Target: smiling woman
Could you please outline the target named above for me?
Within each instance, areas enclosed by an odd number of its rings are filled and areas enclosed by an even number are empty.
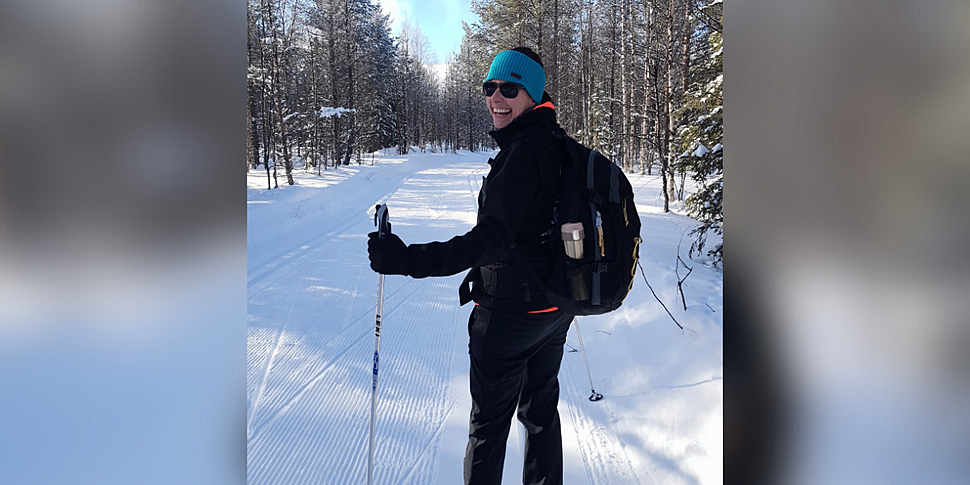
[[[535,142],[550,133],[560,131],[553,105],[545,92],[546,74],[537,53],[523,47],[497,53],[482,86],[495,129],[489,133],[500,148],[479,193],[478,223],[467,233],[444,242],[406,245],[396,234],[382,239],[375,232],[369,235],[368,249],[372,270],[382,274],[400,274],[417,278],[452,275],[470,269],[459,290],[460,303],[476,302],[469,321],[471,420],[464,464],[465,485],[500,483],[512,417],[516,411],[527,432],[522,480],[525,484],[563,484],[563,468],[558,379],[566,336],[573,317],[548,302],[543,289],[534,281],[546,281],[550,277],[559,242],[549,237],[550,221],[555,221],[555,204],[560,192],[560,168],[566,155],[563,149]],[[535,272],[536,280],[525,279],[518,263],[531,265]]]
[[[499,81],[490,81],[483,84],[483,90],[486,96],[486,102],[493,120],[494,127],[498,130],[504,128],[513,120],[537,104],[527,95],[521,85]]]
[[[546,77],[540,57],[529,48],[521,47],[498,53],[492,63],[483,85],[483,91],[486,96],[486,102],[496,130],[501,130],[524,113],[540,103],[543,99]]]

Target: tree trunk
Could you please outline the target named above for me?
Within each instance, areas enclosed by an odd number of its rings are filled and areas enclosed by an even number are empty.
[[[474,111],[472,100],[471,90],[466,88],[467,97],[468,127],[468,134],[469,138],[468,142],[469,150],[471,151],[475,151],[475,148],[473,138],[474,134],[473,127]]]
[[[311,92],[310,96],[309,109],[311,116],[313,132],[312,139],[312,162],[317,171],[317,175],[321,175],[320,164],[320,148],[319,125],[319,114],[318,85],[318,77],[315,56],[316,49],[313,40],[310,41],[310,84]]]
[[[536,45],[536,51],[541,59],[544,53],[542,49],[544,14],[543,10],[544,2],[543,0],[539,0],[537,4],[533,3],[535,10],[535,16],[534,16],[537,28]]]
[[[557,103],[561,102],[559,88],[561,83],[559,77],[559,42],[558,38],[559,24],[559,0],[554,0],[554,7],[552,44],[552,91],[555,96],[554,102]]]
[[[348,30],[347,41],[346,60],[346,64],[348,84],[348,102],[346,108],[353,110],[355,107],[355,88],[354,65],[355,61],[354,50],[357,43],[355,40],[355,26],[351,14],[350,2],[345,2],[345,24]],[[348,114],[350,126],[345,157],[343,163],[345,165],[349,165],[350,158],[355,151],[355,144],[357,133],[356,113],[352,112]]]
[[[254,125],[251,109],[252,98],[251,89],[247,89],[247,104],[246,113],[247,127],[246,125],[247,135],[246,139],[247,143],[246,164],[247,174],[254,165],[252,162],[253,160],[254,149],[253,145]]]
[[[255,122],[253,121],[252,104],[254,102],[253,81],[249,79],[249,76],[247,72],[247,107],[246,114],[247,126],[247,151],[246,158],[247,174],[255,165],[253,162],[258,160],[258,154],[254,155],[254,147],[253,138],[255,134]],[[247,70],[252,63],[252,58],[251,54],[252,48],[252,30],[254,27],[250,9],[247,7],[247,28],[249,31],[247,34],[247,52],[246,50]]]
[[[663,159],[663,154],[661,128],[663,118],[663,114],[661,108],[661,98],[659,76],[659,71],[661,63],[660,59],[656,59],[653,68],[653,86],[654,96],[653,103],[655,112],[651,122],[653,126],[652,131],[654,135],[654,143],[652,149],[657,154],[651,158],[650,165],[648,165],[648,175],[652,175],[652,164],[654,159]]]
[[[625,170],[629,160],[627,156],[628,134],[628,118],[629,114],[628,95],[629,83],[627,67],[628,57],[628,47],[627,43],[628,29],[627,23],[628,13],[628,0],[622,0],[621,5],[620,33],[621,55],[621,94],[622,100],[620,108],[621,124],[620,122],[621,131],[619,140],[620,149],[619,162],[621,167]]]
[[[665,43],[665,68],[666,80],[664,96],[664,103],[663,146],[664,153],[661,172],[663,180],[664,202],[664,212],[669,212],[669,201],[671,198],[671,184],[667,183],[670,178],[671,158],[672,151],[671,148],[671,97],[672,79],[671,70],[672,44],[673,34],[672,30],[673,18],[673,0],[668,0],[668,6],[667,25]]]
[[[692,27],[690,15],[691,11],[691,0],[685,0],[684,36],[683,59],[683,83],[682,100],[685,97],[689,86],[690,60],[690,47],[691,43]]]
[[[616,84],[617,45],[617,29],[616,12],[613,11],[610,28],[610,70],[609,93],[609,136],[608,140],[611,157],[617,157],[616,145],[617,123],[617,104],[616,99],[617,93]]]
[[[649,1],[644,4],[645,15],[647,19],[647,30],[646,35],[647,41],[645,46],[643,80],[644,88],[644,93],[642,127],[642,131],[644,138],[644,142],[641,146],[642,153],[641,162],[641,175],[645,173],[650,176],[652,170],[653,154],[653,145],[650,139],[653,132],[650,115],[651,101],[650,65],[651,55],[651,48],[653,36],[652,9],[652,5]]]
[[[247,117],[249,122],[247,144],[248,153],[247,162],[248,167],[247,172],[250,168],[254,169],[258,167],[259,161],[260,141],[257,121],[252,112],[256,110],[255,101],[255,97],[251,93],[247,108]]]
[[[336,62],[336,39],[334,9],[331,7],[328,11],[328,37],[327,41],[328,45],[328,57],[329,65],[331,90],[330,95],[330,107],[339,107],[339,91],[338,74]],[[331,135],[328,145],[328,159],[332,160],[335,168],[339,165],[341,155],[339,141],[339,122],[340,118],[336,116],[329,116]]]
[[[582,94],[583,116],[582,124],[583,134],[583,143],[592,146],[594,142],[592,130],[594,125],[593,120],[593,106],[595,91],[596,89],[594,84],[595,78],[592,65],[593,51],[594,53],[593,44],[594,41],[592,23],[593,13],[592,2],[588,2],[583,6],[586,8],[584,22],[582,27],[583,35],[583,44],[581,56],[583,79],[581,83]]]
[[[292,175],[292,163],[288,148],[286,126],[282,110],[282,101],[280,92],[283,86],[280,64],[279,47],[279,43],[277,31],[274,21],[274,16],[271,9],[267,8],[268,21],[272,30],[273,44],[273,89],[276,113],[278,118],[280,139],[284,161],[284,164],[288,185],[295,185]]]

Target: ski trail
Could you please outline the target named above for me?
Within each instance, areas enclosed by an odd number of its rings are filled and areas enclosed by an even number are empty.
[[[407,179],[430,164],[428,160],[416,163],[398,164],[381,167],[388,174],[380,183],[364,185],[365,190],[354,191],[346,194],[339,190],[334,194],[326,190],[319,190],[306,200],[323,207],[313,212],[313,222],[329,228],[308,238],[300,237],[303,242],[293,245],[283,240],[285,249],[262,257],[259,263],[247,265],[247,274],[251,276],[247,279],[248,297],[253,297],[272,283],[279,280],[283,275],[272,282],[260,285],[265,279],[289,268],[288,273],[305,263],[309,254],[323,247],[326,240],[342,235],[351,227],[367,220],[366,214],[372,211],[376,203],[386,200],[387,196],[406,183]],[[364,172],[358,172],[343,182],[352,181]],[[365,179],[369,181],[375,172],[369,171]],[[339,186],[329,188],[338,190]]]
[[[286,480],[276,481],[286,474],[283,468],[294,467],[307,473],[306,483],[356,483],[363,475],[363,458],[357,445],[366,451],[366,443],[370,390],[369,383],[370,339],[361,339],[354,348],[349,349],[308,388],[259,432],[250,443],[251,462],[255,471],[250,483],[293,483]],[[428,344],[435,346],[438,340],[447,339],[448,332],[433,332],[442,337],[426,340],[427,335],[409,335],[409,327],[417,324],[423,304],[401,302],[402,310],[388,314],[382,338],[381,378],[379,388],[377,459],[382,464],[375,471],[381,482],[390,482],[422,453],[434,430],[431,424],[439,425],[445,417],[434,411],[435,403],[445,404],[440,398],[446,390],[434,370],[441,367],[429,362],[450,358],[443,352],[429,356],[423,351]],[[336,469],[344,471],[338,476],[322,476],[310,480],[313,473],[326,473],[311,461],[310,456],[326,456]],[[440,288],[431,287],[413,300],[433,299],[431,293],[440,292]],[[416,385],[433,392],[415,394],[409,390]],[[350,387],[340,386],[349,377],[360,383]],[[425,434],[412,426],[420,423],[431,431]],[[345,439],[318,439],[321,434]],[[275,457],[262,453],[272,447]],[[333,393],[335,384],[345,392]],[[262,466],[267,458],[274,466]],[[394,429],[410,429],[410,432],[395,432]],[[274,446],[280,440],[287,445],[282,447]],[[275,474],[268,474],[270,468],[276,469]]]
[[[280,414],[285,412],[292,404],[300,399],[306,391],[316,384],[323,375],[335,365],[338,364],[341,357],[354,348],[360,341],[366,337],[372,336],[374,334],[369,327],[366,332],[361,334],[346,344],[342,351],[338,353],[320,370],[307,382],[296,391],[296,394],[283,403],[279,408],[262,423],[252,431],[252,439],[255,439],[261,430],[266,426],[271,425]],[[396,290],[393,295],[388,295],[388,298],[392,298],[404,288],[412,287],[413,291],[408,295],[408,299],[420,288],[413,288],[412,285],[407,285]],[[391,317],[393,310],[384,313],[387,317]],[[345,328],[348,330],[355,328],[353,324]],[[352,322],[356,323],[363,319],[363,316]]]
[[[250,278],[247,283],[247,287],[251,292],[249,297],[254,296],[267,287],[300,267],[308,260],[307,256],[313,252],[320,250],[322,246],[319,242],[311,244],[315,239],[331,239],[334,235],[341,234],[359,221],[359,217],[350,217],[338,224],[336,229],[328,232],[318,238],[312,239],[305,244],[285,253],[277,259],[272,260],[261,267],[264,271]],[[252,291],[253,287],[275,273],[280,275],[277,279],[261,286],[258,290]],[[285,260],[285,264],[277,267],[277,260]]]
[[[353,167],[339,176],[301,179],[299,186],[262,192],[251,189],[248,214],[261,224],[250,225],[246,240],[254,243],[247,270],[247,480],[250,485],[361,484],[366,476],[373,355],[373,322],[377,275],[369,269],[365,235],[373,230],[373,203],[389,202],[394,231],[406,243],[440,242],[470,230],[476,219],[477,199],[489,154],[412,155],[375,167]],[[655,316],[656,301],[633,292],[631,304],[601,323],[616,336],[608,354],[596,353],[597,332],[586,341],[595,388],[606,396],[602,402],[588,402],[589,384],[579,352],[565,352],[559,378],[565,484],[607,485],[717,483],[719,443],[719,328],[721,277],[702,265],[689,278],[696,296],[688,295],[684,323],[692,317],[701,335],[692,341],[667,328],[666,314]],[[398,276],[387,277],[379,370],[375,476],[377,484],[432,485],[461,483],[470,407],[466,325],[470,306],[458,307],[456,290],[464,274],[441,278],[412,279]],[[663,213],[659,177],[630,176],[644,228],[641,257],[646,275],[664,301],[680,301],[670,283],[678,242],[691,221],[678,213]],[[503,483],[520,482],[524,440],[521,425],[513,419]],[[604,377],[624,373],[623,387]],[[641,389],[675,389],[662,395]],[[655,330],[652,319],[666,322]]]
[[[259,385],[249,391],[259,402],[259,415],[252,414],[248,439],[248,480],[250,484],[361,483],[365,474],[370,398],[374,290],[359,285],[370,274],[363,235],[371,229],[369,219],[345,217],[323,234],[303,240],[303,244],[282,253],[288,262],[252,265],[250,291],[250,362],[261,356],[262,367],[248,374]],[[454,397],[450,373],[442,373],[465,347],[454,345],[460,325],[453,324],[459,311],[455,294],[462,275],[422,280],[392,277],[386,281],[385,312],[381,347],[375,477],[380,483],[434,484],[441,438],[460,400]],[[389,200],[396,233],[406,233],[410,224],[443,239],[468,230],[475,219],[475,194],[467,186],[469,173],[482,165],[464,160],[421,169],[403,177],[392,195],[369,193],[372,200]],[[292,314],[295,321],[271,342],[262,330],[286,321]],[[341,213],[367,213],[374,206],[345,206]],[[283,296],[290,301],[285,314],[278,308]],[[341,278],[349,272],[357,278]],[[337,265],[350,266],[336,272]]]
[[[589,381],[586,375],[579,353],[568,352],[564,356],[561,400],[566,402],[570,417],[579,446],[588,481],[592,485],[639,485],[641,482],[631,461],[625,450],[626,446],[615,426],[617,420],[607,394],[603,400],[595,402],[588,401],[589,389]],[[594,387],[600,387],[594,380]]]
[[[459,399],[455,398],[451,402],[445,415],[431,437],[424,446],[424,451],[415,459],[414,464],[408,468],[403,478],[398,483],[398,485],[403,485],[411,476],[414,471],[421,462],[423,458],[427,455],[428,451],[432,449],[434,444],[439,440],[447,420],[453,412]]]
[[[347,304],[343,317],[337,321],[347,321],[351,322],[348,324],[329,340],[332,342],[337,341],[345,341],[344,333],[354,327],[359,321],[368,315],[363,313],[356,316],[356,318],[349,318],[353,311],[353,307]],[[358,278],[354,283],[354,288],[351,292],[352,297],[358,295],[359,280],[364,267],[362,264],[358,269]],[[396,292],[404,288],[403,287],[389,293],[385,298],[395,298]],[[327,369],[325,368],[319,371],[311,380],[318,378]],[[353,346],[357,339],[345,343],[346,346]],[[257,424],[255,431],[257,433],[262,424]],[[300,394],[303,390],[302,388],[295,391],[296,394]],[[285,406],[290,403],[288,401],[280,406]],[[405,285],[406,287],[412,282],[408,281]],[[352,301],[359,301],[355,298],[351,298]],[[262,403],[263,401],[260,396],[258,399]],[[305,292],[305,287],[299,290]],[[366,226],[367,222],[361,222]],[[294,267],[291,271],[297,270]],[[274,351],[279,346],[275,346]],[[332,365],[332,361],[327,365]],[[249,300],[252,304],[253,299]],[[255,419],[254,422],[259,423]],[[412,289],[411,292],[416,291]],[[294,295],[297,293],[294,291]],[[262,396],[262,394],[257,395]]]
[[[269,257],[259,263],[250,265],[247,269],[247,273],[251,274],[261,269],[274,266],[281,260],[290,260],[299,252],[308,248],[316,241],[334,236],[333,234],[341,232],[340,228],[336,229],[328,229],[320,232],[298,244],[288,247],[280,252]],[[338,224],[342,226],[355,222],[356,217],[348,217]],[[250,278],[247,282],[248,288],[253,285],[255,278]]]
[[[279,344],[283,336],[287,324],[290,320],[294,303],[296,299],[296,295],[294,292],[290,305],[287,318],[277,332],[277,337],[274,346],[265,362],[263,369],[263,374],[256,397],[252,405],[250,414],[247,420],[247,440],[252,435],[252,424],[255,420],[261,398],[262,398],[266,383],[273,360],[277,354],[279,348]]]
[[[370,397],[372,291],[368,289],[366,254],[360,236],[370,229],[370,222],[344,218],[326,232],[285,253],[289,261],[270,268],[253,265],[254,282],[262,286],[250,296],[252,355],[263,355],[258,387],[252,391],[260,413],[251,412],[248,438],[249,484],[361,483],[365,475]],[[467,439],[467,424],[453,418],[459,405],[468,406],[467,388],[458,391],[451,372],[452,363],[466,360],[464,338],[458,338],[460,310],[453,294],[463,275],[419,280],[388,278],[380,369],[375,477],[379,483],[430,485],[460,480],[460,450],[449,449]],[[564,449],[568,459],[565,471],[571,485],[585,483],[600,485],[653,483],[637,473],[617,425],[616,409],[609,401],[587,402],[588,383],[577,353],[565,353],[561,375]],[[407,242],[441,241],[467,230],[473,222],[483,164],[461,161],[416,171],[404,178],[391,196],[372,198],[391,201],[395,231]],[[516,428],[510,436],[505,476],[519,478],[524,438],[517,422],[511,424]],[[303,315],[289,338],[278,332],[272,341],[262,336],[259,325],[279,319],[290,328],[290,315]],[[284,294],[290,300],[285,315],[274,310]],[[326,269],[355,260],[348,270],[335,273]],[[345,213],[366,213],[372,206],[346,207]],[[452,443],[443,454],[443,443]],[[413,240],[419,232],[423,240]]]
[[[406,177],[433,162],[429,160],[414,160],[404,164],[402,159],[392,160],[380,167],[362,166],[348,168],[356,173],[348,177],[337,176],[337,180],[312,190],[302,189],[298,185],[290,189],[300,189],[294,194],[309,192],[311,196],[301,198],[306,214],[300,216],[300,222],[293,221],[287,212],[279,215],[287,221],[278,228],[279,234],[267,234],[249,229],[246,241],[264,250],[249,255],[246,272],[251,275],[259,268],[278,261],[287,254],[323,236],[339,223],[347,219],[348,209],[373,210],[373,203],[395,191]],[[276,191],[259,190],[252,196],[259,201],[264,194],[270,194]],[[332,228],[321,230],[305,230],[317,227]],[[383,177],[373,177],[378,169]],[[357,183],[361,177],[370,183]],[[311,185],[321,180],[316,179],[309,181]],[[293,239],[304,242],[294,244]],[[307,238],[307,232],[314,235]],[[274,248],[268,251],[263,248]]]

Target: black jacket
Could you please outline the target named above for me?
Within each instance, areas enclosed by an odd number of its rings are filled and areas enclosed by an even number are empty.
[[[528,283],[529,301],[526,301],[525,268],[515,264],[511,249],[515,246],[536,270],[541,278],[546,279],[551,273],[556,241],[554,208],[560,192],[560,167],[567,154],[554,143],[555,151],[538,141],[540,137],[553,140],[552,132],[558,128],[554,109],[543,105],[520,116],[503,129],[489,132],[501,150],[490,162],[491,168],[483,183],[479,196],[478,224],[467,233],[444,242],[408,245],[408,274],[416,278],[451,275],[472,268],[462,285],[473,284],[470,297],[483,306],[506,311],[529,311],[546,309],[551,306],[533,284]]]

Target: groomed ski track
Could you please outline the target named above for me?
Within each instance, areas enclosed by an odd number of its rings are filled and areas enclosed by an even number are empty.
[[[388,202],[393,231],[406,242],[443,241],[467,231],[475,222],[477,194],[489,154],[461,152],[456,154],[378,155],[377,164],[330,169],[320,176],[299,173],[298,186],[267,191],[264,171],[249,174],[247,408],[248,484],[364,484],[366,474],[377,275],[368,268],[366,234],[373,231],[374,204]],[[468,395],[467,320],[472,306],[460,307],[456,299],[462,275],[418,280],[399,276],[386,277],[380,359],[375,484],[460,484],[470,402]],[[704,349],[706,366],[698,372],[710,381],[667,382],[692,386],[644,386],[643,375],[631,377],[647,393],[682,392],[676,401],[693,398],[686,393],[704,386],[705,419],[687,424],[687,434],[721,436],[710,432],[711,420],[720,427],[720,326],[715,314],[695,323],[690,334],[682,334],[660,315],[650,301],[605,320],[601,317],[580,320],[597,389],[607,397],[598,403],[588,402],[589,386],[581,356],[567,347],[560,378],[566,484],[712,483],[705,470],[721,462],[708,459],[698,471],[675,455],[690,446],[675,445],[676,453],[667,454],[679,438],[644,440],[660,429],[675,434],[691,413],[663,410],[677,402],[664,399],[645,399],[614,383],[619,372],[609,354],[617,326],[636,318],[657,328],[681,348]],[[646,231],[649,218],[671,227],[666,239],[674,240],[691,227],[689,218],[655,212],[657,178],[632,178]],[[508,447],[503,483],[520,484],[524,432],[515,420]],[[720,278],[708,269],[709,277],[690,281],[711,286],[691,307],[720,309]],[[675,276],[648,272],[652,285],[677,288]],[[704,448],[699,456],[721,451],[717,445],[690,444]],[[633,425],[660,419],[662,425],[638,430]],[[676,249],[662,256],[671,271]],[[675,300],[668,287],[663,297],[669,308]],[[658,361],[671,363],[668,347]],[[573,330],[566,343],[578,349]],[[649,293],[638,274],[637,290]],[[640,257],[650,258],[647,244]],[[645,353],[657,346],[644,343]]]

